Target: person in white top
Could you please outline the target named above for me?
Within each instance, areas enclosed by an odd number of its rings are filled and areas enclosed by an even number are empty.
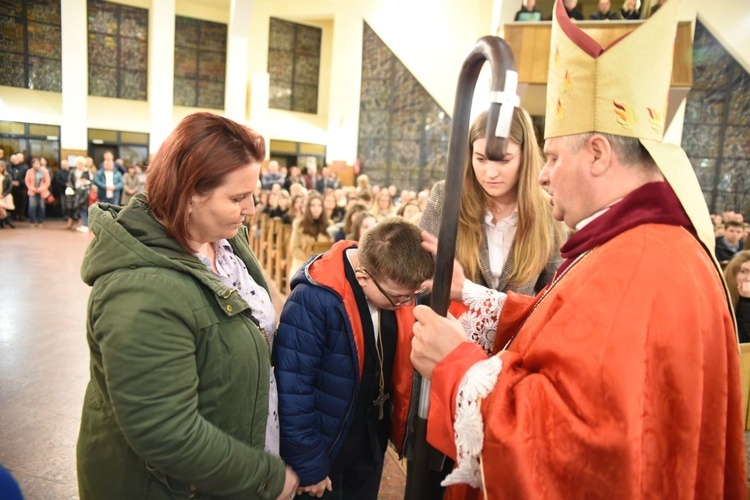
[[[115,169],[114,161],[106,159],[103,163],[103,168],[98,171],[94,177],[94,183],[98,189],[98,198],[101,202],[119,205],[124,182],[122,174]]]
[[[479,115],[470,126],[467,162],[462,193],[456,255],[470,280],[480,285],[501,291],[509,290],[533,296],[550,281],[560,263],[559,248],[562,241],[562,226],[553,219],[543,191],[537,182],[542,163],[542,159],[531,119],[524,109],[515,108],[506,155],[501,161],[490,161],[485,155],[486,112]],[[445,188],[443,180],[434,185],[420,221],[420,228],[437,237],[442,212]]]
[[[489,291],[510,291],[533,296],[551,280],[561,262],[559,251],[562,241],[562,226],[553,219],[546,196],[537,181],[543,163],[534,128],[528,113],[521,108],[515,108],[505,157],[499,161],[490,161],[485,154],[487,113],[483,112],[473,122],[469,131],[466,165],[462,192],[456,246],[456,257],[469,280],[477,285],[480,297]],[[437,238],[444,203],[445,181],[440,181],[434,185],[419,222],[420,228]],[[445,460],[443,470],[431,473],[429,497],[441,497],[443,493],[440,482],[452,468],[451,460]],[[488,354],[492,352],[495,338],[467,333],[467,339],[481,346]],[[450,311],[463,323],[470,322],[471,313],[464,307],[454,302]],[[406,449],[407,471],[413,467],[411,450]]]

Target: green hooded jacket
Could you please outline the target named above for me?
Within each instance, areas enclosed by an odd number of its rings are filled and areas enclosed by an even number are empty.
[[[90,206],[90,226],[95,236],[85,254],[81,272],[83,280],[93,287],[88,303],[87,338],[91,353],[90,380],[85,394],[77,453],[79,490],[82,499],[277,498],[282,492],[286,469],[280,458],[264,452],[270,370],[269,345],[251,317],[251,308],[235,290],[224,285],[199,259],[184,250],[149,213],[146,195],[137,195],[126,208],[103,204]],[[259,265],[248,246],[246,232],[243,227],[230,243],[256,282],[267,288]]]

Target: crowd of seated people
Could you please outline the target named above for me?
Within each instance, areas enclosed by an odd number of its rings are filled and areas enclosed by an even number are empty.
[[[417,223],[429,196],[429,190],[418,192],[398,189],[396,185],[384,187],[371,184],[366,174],[358,175],[354,186],[342,186],[335,173],[326,167],[317,174],[295,166],[283,167],[273,160],[262,167],[261,180],[255,191],[256,217],[246,222],[250,227],[250,233],[256,241],[264,237],[261,226],[263,221],[274,220],[290,227],[290,238],[285,249],[290,256],[285,275],[287,279],[314,253],[312,243],[333,243],[344,239],[358,241],[365,232],[386,218],[400,216]],[[276,232],[264,236],[276,242]]]
[[[750,232],[750,224],[746,223],[742,214],[731,211],[726,211],[721,214],[712,214],[711,217],[713,224],[716,241],[715,254],[717,259],[724,268],[732,258],[741,251],[750,249],[750,241],[747,237]]]
[[[654,3],[648,1],[632,0],[624,0],[620,8],[613,7],[611,0],[599,0],[597,9],[589,15],[589,20],[597,21],[620,20],[638,20],[645,19],[653,15],[666,0],[659,0]],[[545,14],[536,8],[536,0],[522,0],[521,8],[517,12],[514,18],[515,22],[551,20],[551,14]],[[577,0],[563,0],[564,7],[569,17],[574,20],[582,21],[586,18],[580,9]]]

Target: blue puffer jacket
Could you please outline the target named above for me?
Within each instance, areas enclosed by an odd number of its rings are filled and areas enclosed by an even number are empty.
[[[356,345],[363,341],[361,322],[352,290],[345,276],[343,251],[357,245],[349,240],[336,243],[330,251],[307,263],[294,276],[291,283],[291,292],[282,311],[274,349],[274,363],[279,395],[279,413],[281,433],[281,457],[299,474],[301,487],[318,483],[330,474],[330,466],[338,453],[351,424],[354,404],[362,367],[358,353],[365,351]]]

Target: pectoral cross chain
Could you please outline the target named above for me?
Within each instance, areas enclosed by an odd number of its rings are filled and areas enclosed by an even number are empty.
[[[385,403],[390,397],[390,395],[384,392],[384,387],[381,386],[379,390],[379,394],[376,400],[373,401],[373,405],[378,407],[378,420],[382,420],[384,416],[384,411],[383,407]]]

